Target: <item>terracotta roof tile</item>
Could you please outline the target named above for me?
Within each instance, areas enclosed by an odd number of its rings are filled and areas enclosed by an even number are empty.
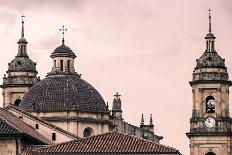
[[[78,140],[52,145],[39,149],[34,152],[39,153],[53,153],[57,152],[64,153],[163,153],[167,154],[171,153],[176,154],[180,154],[178,150],[174,148],[170,147],[157,143],[130,135],[126,135],[115,131],[113,132],[94,136]]]
[[[50,141],[40,134],[34,129],[15,116],[13,114],[2,108],[0,108],[0,128],[1,126],[0,132],[0,136],[4,136],[8,135],[12,136],[15,134],[21,135],[28,136],[32,138],[36,139],[41,142],[45,144],[51,144],[51,141]]]
[[[36,151],[34,150],[45,147],[47,145],[29,145],[25,147],[20,154],[21,155],[31,155],[33,150],[34,151]]]
[[[65,111],[78,111],[98,113],[109,113],[106,105],[102,97],[98,91],[91,85],[77,75],[67,75],[65,76],[49,76],[33,85],[30,89],[26,94],[20,103],[19,107],[27,111],[32,112],[44,112]]]

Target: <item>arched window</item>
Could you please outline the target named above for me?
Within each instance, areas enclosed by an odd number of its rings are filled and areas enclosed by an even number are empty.
[[[21,101],[21,99],[16,99],[14,104],[15,106],[19,106],[19,105]]]
[[[212,152],[209,152],[204,155],[216,155],[216,154]]]
[[[69,73],[70,71],[70,60],[68,60],[67,63],[67,69]]]
[[[206,99],[206,113],[215,113],[215,100],[213,96],[208,96]]]
[[[63,60],[60,60],[60,71],[63,71]]]
[[[89,128],[85,128],[83,133],[83,137],[88,137],[93,135],[93,129],[88,127]]]

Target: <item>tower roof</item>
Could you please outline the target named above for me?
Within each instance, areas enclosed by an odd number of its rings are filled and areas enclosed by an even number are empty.
[[[213,10],[209,9],[209,24],[208,33],[207,33],[205,38],[206,42],[206,49],[202,56],[198,59],[195,61],[197,61],[197,65],[195,69],[202,68],[222,68],[226,69],[225,64],[225,59],[218,55],[215,49],[215,38],[216,38],[212,32],[211,15],[210,11],[212,11]]]

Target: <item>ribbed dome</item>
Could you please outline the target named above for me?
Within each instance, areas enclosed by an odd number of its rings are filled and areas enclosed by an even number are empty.
[[[32,87],[30,89],[21,102],[19,106],[21,108],[28,111],[38,111],[42,112],[51,111],[71,111],[73,110],[89,112],[102,112],[104,113],[108,111],[105,103],[103,99],[96,89],[85,81],[76,75],[64,76],[50,76],[38,82]]]
[[[195,61],[197,61],[197,65],[196,68],[212,67],[221,68],[226,68],[225,65],[225,60],[220,57],[216,52],[204,52],[202,56],[198,59]]]
[[[76,56],[74,52],[67,46],[66,47],[63,43],[62,45],[58,47],[52,52],[51,56],[52,58],[55,57],[60,56],[58,57],[62,56],[67,57],[71,57],[75,58]]]
[[[9,64],[8,71],[28,71],[37,72],[36,69],[36,63],[35,63],[29,58],[27,57],[23,57],[17,56],[8,64],[8,66]]]

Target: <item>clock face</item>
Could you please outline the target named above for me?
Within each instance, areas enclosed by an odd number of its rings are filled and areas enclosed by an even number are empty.
[[[214,118],[212,117],[207,117],[205,121],[205,123],[206,127],[211,128],[215,126],[215,122],[216,122]]]

